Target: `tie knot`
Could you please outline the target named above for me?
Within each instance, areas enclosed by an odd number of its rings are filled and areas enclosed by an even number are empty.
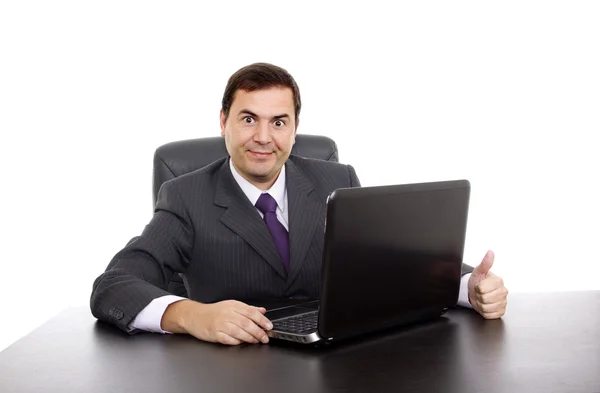
[[[276,212],[277,204],[276,200],[269,194],[267,193],[262,193],[255,205],[263,214],[265,214],[269,212],[275,213]]]

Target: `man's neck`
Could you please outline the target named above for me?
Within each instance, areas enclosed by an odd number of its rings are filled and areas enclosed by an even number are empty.
[[[267,182],[260,182],[253,179],[250,179],[242,175],[246,180],[256,187],[262,191],[266,191],[270,189],[277,180],[279,175],[280,171],[279,172],[271,181]]]

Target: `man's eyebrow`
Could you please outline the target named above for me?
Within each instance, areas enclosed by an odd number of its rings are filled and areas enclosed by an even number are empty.
[[[241,109],[239,112],[240,116],[242,114],[252,115],[250,116],[259,117],[256,114],[251,111],[247,109]]]
[[[245,114],[248,115],[255,117],[259,117],[258,115],[251,111],[247,109],[242,109],[239,111],[239,115]],[[273,116],[273,119],[291,118],[289,114],[283,113],[285,114],[281,114]]]

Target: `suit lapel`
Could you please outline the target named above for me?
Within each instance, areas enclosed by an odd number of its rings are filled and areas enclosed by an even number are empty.
[[[219,171],[216,188],[214,202],[216,205],[227,208],[227,209],[220,219],[222,223],[236,233],[250,245],[281,277],[285,279],[286,275],[283,265],[269,231],[256,209],[250,202],[239,186],[236,182],[231,173],[228,160],[225,160]]]
[[[293,282],[302,268],[304,261],[320,217],[323,217],[324,211],[324,205],[323,201],[319,201],[315,193],[313,193],[314,185],[298,167],[294,164],[292,160],[288,160],[286,164],[286,184],[289,209],[288,210],[290,249],[290,270],[287,280],[288,288]]]

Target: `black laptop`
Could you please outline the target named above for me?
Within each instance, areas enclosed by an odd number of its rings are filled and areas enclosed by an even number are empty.
[[[306,344],[341,339],[388,328],[437,318],[457,302],[459,291],[469,203],[470,185],[467,180],[385,186],[339,189],[333,192],[328,199],[322,268],[320,300],[269,310],[266,315],[275,325],[268,333],[269,337]]]

